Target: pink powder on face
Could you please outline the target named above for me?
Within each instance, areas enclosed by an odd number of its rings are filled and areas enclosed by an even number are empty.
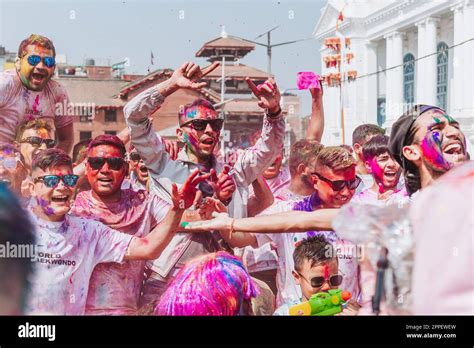
[[[298,72],[297,77],[297,86],[299,90],[307,89],[312,88],[320,89],[319,75],[316,74],[312,72]]]
[[[421,148],[424,156],[427,161],[435,168],[439,170],[449,170],[452,165],[445,160],[442,151],[441,147],[442,141],[440,138],[440,133],[435,131],[433,132],[428,132],[423,140],[421,144]]]
[[[373,159],[372,159],[370,163],[371,169],[374,175],[378,177],[379,179],[383,179],[383,171],[382,169],[377,162],[375,158]]]

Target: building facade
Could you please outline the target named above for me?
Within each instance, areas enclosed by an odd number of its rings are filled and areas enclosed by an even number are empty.
[[[355,56],[345,68],[357,71],[357,78],[352,82],[343,82],[341,88],[326,88],[324,95],[326,126],[323,142],[327,144],[338,144],[342,143],[341,108],[344,112],[344,142],[350,144],[353,129],[363,123],[378,124],[389,131],[394,121],[414,104],[420,103],[440,106],[460,122],[461,128],[471,142],[474,143],[474,0],[380,0],[376,1],[364,0],[343,1],[339,0],[330,0],[321,11],[321,16],[312,34],[321,44],[321,57],[330,52],[324,45],[324,39],[336,36],[336,23],[342,11],[343,20],[338,23],[338,32],[351,39],[350,50]],[[326,68],[322,60],[322,75],[329,73],[335,68]]]

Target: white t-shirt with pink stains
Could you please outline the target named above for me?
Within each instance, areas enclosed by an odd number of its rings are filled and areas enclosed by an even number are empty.
[[[62,222],[52,222],[41,219],[31,212],[31,220],[36,227],[35,232],[37,251],[33,264],[33,270],[31,278],[31,290],[27,300],[26,314],[83,315],[85,310],[90,278],[96,264],[107,262],[122,262],[130,242],[133,236],[118,232],[96,221],[67,215]]]
[[[30,120],[35,119],[44,119],[51,125],[53,129],[63,128],[73,122],[73,115],[68,115],[69,99],[65,88],[55,81],[50,80],[42,91],[32,91],[26,88],[22,83],[15,69],[11,69],[0,73],[0,143],[10,143],[14,142],[16,130],[19,124],[26,119]]]
[[[117,202],[106,204],[94,198],[91,190],[79,193],[71,210],[72,215],[79,216],[96,220],[118,231],[137,237],[144,237],[158,224],[163,220],[169,210],[170,205],[156,195],[150,195],[144,190],[135,191],[131,189],[123,190],[121,199]],[[91,277],[85,315],[136,315],[146,261],[134,260],[128,260],[120,264],[114,263],[102,263],[96,266]]]

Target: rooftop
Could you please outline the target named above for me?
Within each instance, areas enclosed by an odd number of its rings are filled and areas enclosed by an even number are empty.
[[[251,51],[255,49],[255,45],[254,44],[233,36],[229,36],[225,37],[219,37],[207,42],[200,48],[196,54],[196,57],[209,57],[217,55],[217,51],[230,50],[234,51],[234,54],[239,58],[244,56]]]
[[[55,79],[64,86],[68,93],[71,103],[94,103],[98,107],[108,107],[106,106],[120,107],[124,105],[124,102],[116,96],[118,91],[129,82],[117,79],[111,80],[98,80],[83,78],[78,78],[60,77],[62,78]]]

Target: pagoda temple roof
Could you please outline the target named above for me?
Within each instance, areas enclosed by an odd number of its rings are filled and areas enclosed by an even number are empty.
[[[216,55],[216,50],[232,50],[239,51],[238,57],[242,57],[256,48],[254,44],[233,36],[228,36],[226,37],[219,37],[207,42],[200,48],[196,54],[196,57],[210,57]]]

